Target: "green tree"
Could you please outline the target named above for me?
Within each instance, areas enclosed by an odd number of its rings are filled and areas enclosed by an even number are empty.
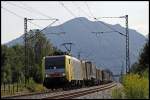
[[[58,55],[62,55],[65,54],[65,53],[53,46],[47,39],[43,33],[38,30],[33,30],[35,31],[30,31],[27,36],[27,65],[25,69],[25,51],[24,45],[21,45],[17,44],[10,47],[8,47],[5,45],[1,45],[2,50],[1,55],[1,76],[1,82],[17,82],[24,81],[24,80],[25,75],[28,80],[31,78],[34,79],[35,82],[42,83],[43,81],[44,74],[42,66],[42,60],[44,56]],[[26,73],[25,70],[26,69],[27,69]]]
[[[43,33],[38,30],[34,31],[30,31],[28,42],[29,46],[28,48],[29,52],[29,64],[30,68],[27,68],[31,70],[29,74],[30,77],[34,77],[33,78],[36,82],[41,83],[43,80],[42,65],[41,67],[42,63],[42,60],[44,56],[48,55],[52,55],[53,53],[53,46],[46,38]]]
[[[3,83],[5,78],[3,78],[7,75],[4,76],[4,74],[6,74],[5,70],[6,72],[5,68],[6,69],[5,67],[7,58],[6,56],[8,56],[6,54],[7,50],[7,46],[5,45],[1,45],[1,51],[2,49],[1,54],[1,83]]]
[[[134,63],[131,68],[131,72],[142,74],[145,70],[149,70],[149,43],[147,40],[147,42],[144,46],[141,53],[140,54],[138,62]]]

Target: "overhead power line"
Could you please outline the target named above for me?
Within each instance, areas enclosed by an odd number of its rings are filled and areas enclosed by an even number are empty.
[[[112,30],[124,36],[127,36],[123,34],[110,26],[104,23],[99,20],[97,19],[99,18],[94,17],[92,12],[91,12],[90,8],[86,2],[85,3],[90,13],[94,20],[98,21],[99,22],[107,27]],[[117,18],[119,17],[100,17],[103,18]],[[121,16],[118,18],[124,18],[124,16]]]
[[[60,2],[59,3],[62,7],[64,7],[72,16],[76,18],[77,16],[72,11],[64,5],[64,3]],[[87,24],[83,23],[83,21],[79,19],[77,19],[80,22],[81,25],[83,25],[83,27],[85,27],[86,30],[88,30],[89,32],[92,32],[92,30],[90,28]],[[79,45],[78,45],[79,46]],[[79,48],[80,48],[80,47]]]
[[[21,19],[23,19],[25,18],[12,11],[5,8],[1,6],[1,8],[14,15]],[[30,21],[33,19],[29,19],[28,22],[35,26],[39,27],[37,28],[43,28],[41,26]],[[40,32],[44,30],[49,26],[56,22],[55,20],[54,22],[50,24],[46,27],[41,30]],[[36,34],[36,36],[37,36],[37,35]]]
[[[64,5],[64,3],[60,2],[58,3],[63,6],[71,15],[77,17],[73,12]]]
[[[10,10],[7,9],[1,6],[1,8],[14,15],[18,17],[19,18],[23,19],[23,17]]]
[[[82,7],[80,7],[76,4],[73,2],[72,1],[73,5],[74,3],[76,8],[81,10],[81,12],[82,12],[90,19],[94,17],[92,16],[87,13],[82,9],[80,8]],[[100,28],[96,26],[98,25],[94,26],[92,26],[92,29],[97,30]]]
[[[31,7],[21,2],[20,3],[24,6],[26,7],[19,6],[13,3],[9,2],[10,3],[6,2],[11,5],[22,9],[27,11],[31,13],[34,13],[39,14],[52,20],[56,20],[56,19],[49,16]],[[28,8],[30,9],[27,9]],[[32,11],[31,12],[31,10],[32,10]]]
[[[91,12],[90,8],[85,0],[85,3],[91,16],[94,17],[92,12]]]
[[[23,19],[25,18],[12,11],[7,9],[8,8],[1,7],[1,8],[14,15],[21,19]],[[30,21],[28,22],[30,23],[41,28],[42,27]]]
[[[75,6],[76,7],[81,10],[82,10],[83,13],[90,18],[94,18],[92,17],[82,9],[80,9],[82,8],[77,5],[78,4],[74,4],[76,3],[72,1],[72,2]]]
[[[29,12],[34,13],[25,7],[20,6],[10,2],[8,2],[6,3],[16,7],[23,9]]]
[[[63,8],[64,7],[72,16],[76,18],[77,16],[69,9],[63,4],[65,3],[59,2],[60,6],[61,4]],[[82,20],[78,19],[77,20],[82,23],[82,25],[87,29],[85,30],[89,30],[91,32],[90,28],[84,23],[83,22]]]
[[[126,36],[126,35],[120,32],[108,25],[103,22],[102,22],[96,18],[93,18],[96,20],[101,23],[98,24],[102,23],[100,24],[102,24],[114,31],[124,36]]]
[[[21,4],[27,7],[31,10],[32,10],[36,13],[41,14],[41,15],[46,17],[52,20],[56,20],[56,19],[49,16],[43,13],[38,10],[33,8],[34,7],[31,7],[28,5],[22,2],[20,2]]]

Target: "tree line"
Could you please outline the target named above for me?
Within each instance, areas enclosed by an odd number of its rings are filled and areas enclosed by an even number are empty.
[[[59,49],[53,46],[52,43],[49,42],[43,33],[38,30],[35,31],[31,30],[30,31],[27,36],[27,57],[27,65],[25,70],[25,46],[23,45],[17,44],[9,47],[6,45],[1,45],[1,50],[2,48],[1,55],[1,83],[5,83],[6,84],[8,83],[23,82],[25,81],[25,77],[26,77],[28,81],[31,77],[35,82],[39,83],[42,83],[43,81],[43,75],[44,75],[42,71],[42,60],[44,56],[59,55],[65,54],[65,52],[63,52]]]
[[[131,70],[132,73],[136,73],[142,75],[143,72],[146,71],[147,71],[148,74],[149,72],[149,39],[148,39],[143,48],[141,51],[140,55],[137,62],[132,65]]]

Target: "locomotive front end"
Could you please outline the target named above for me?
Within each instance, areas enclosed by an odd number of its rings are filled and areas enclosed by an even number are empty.
[[[61,55],[63,56],[49,56],[45,57],[45,73],[44,86],[46,86],[48,88],[58,88],[62,86],[66,83],[67,79],[66,81],[65,66],[65,56]]]

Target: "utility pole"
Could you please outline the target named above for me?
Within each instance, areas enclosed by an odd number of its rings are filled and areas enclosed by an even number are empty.
[[[97,34],[95,35],[100,34],[112,32],[116,32],[120,34],[121,34],[121,35],[126,37],[126,73],[129,73],[130,71],[130,60],[129,47],[129,36],[128,23],[128,15],[124,15],[126,16],[114,17],[99,17],[102,18],[125,18],[126,34],[126,35],[118,31],[115,31],[117,30],[110,28],[114,31],[99,32],[91,32],[93,33]],[[97,19],[96,17],[95,19]]]
[[[27,78],[27,18],[24,18],[24,38],[25,52],[25,86],[26,88]]]
[[[128,15],[125,15],[126,23],[126,73],[129,73],[130,71],[130,63],[129,50],[129,36],[128,23]]]
[[[54,23],[59,20],[58,19],[28,19],[28,18],[24,18],[24,46],[25,46],[25,49],[24,50],[25,50],[25,60],[24,60],[25,62],[24,63],[25,63],[25,88],[27,86],[27,76],[28,76],[28,71],[27,71],[29,67],[29,51],[28,51],[28,46],[29,44],[28,44],[28,41],[30,38],[32,38],[38,35],[38,34],[36,34],[34,36],[29,38],[27,37],[28,33],[27,33],[27,22],[28,20],[55,20],[51,24],[44,28],[44,29],[41,30],[40,32],[47,28],[48,26],[52,25]],[[28,39],[27,38],[28,38]]]

